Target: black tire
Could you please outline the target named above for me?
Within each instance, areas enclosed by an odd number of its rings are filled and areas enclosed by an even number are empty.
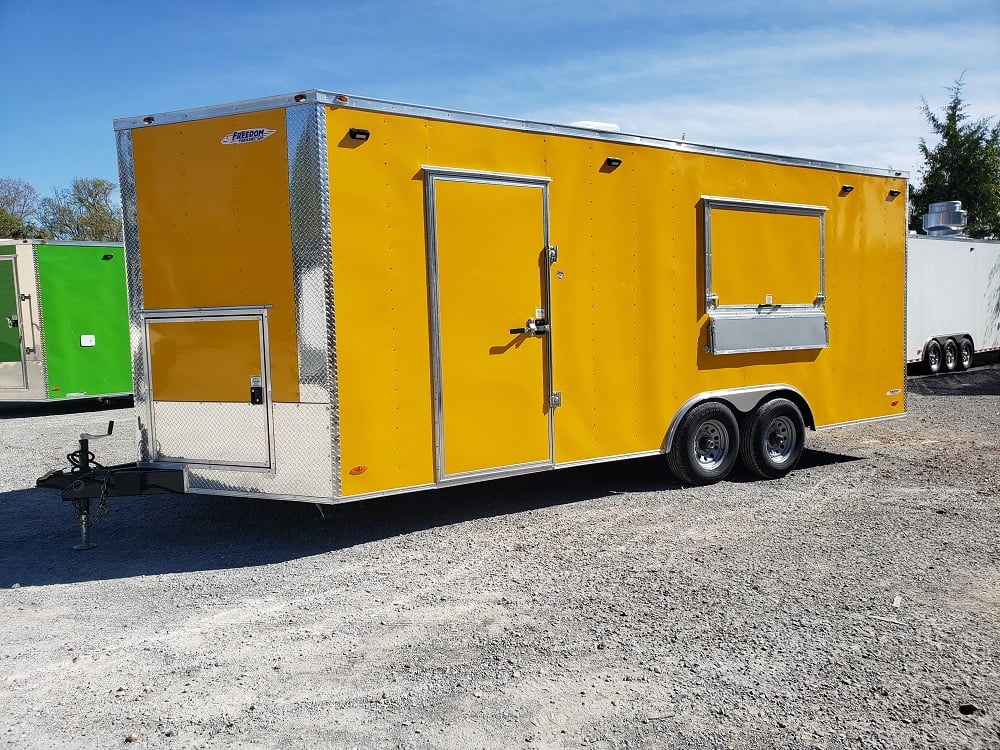
[[[732,410],[724,404],[716,402],[706,402],[693,407],[681,420],[670,451],[667,455],[668,466],[679,481],[692,485],[707,485],[720,481],[728,476],[737,461],[739,452],[739,427]]]
[[[943,355],[941,346],[937,340],[933,339],[927,343],[924,353],[924,363],[927,373],[934,374],[941,372],[943,364]]]
[[[957,365],[959,370],[966,371],[970,369],[973,363],[975,352],[973,342],[968,338],[962,338],[959,343],[959,352]]]
[[[943,347],[943,354],[942,358],[943,364],[943,369],[948,372],[952,372],[957,369],[958,361],[958,346],[954,339],[947,339]]]
[[[778,398],[762,404],[749,416],[742,432],[740,448],[742,463],[749,472],[763,478],[774,479],[786,476],[797,464],[805,447],[805,424],[799,408],[788,399]]]

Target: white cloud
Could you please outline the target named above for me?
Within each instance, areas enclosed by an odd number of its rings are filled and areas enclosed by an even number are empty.
[[[965,21],[961,36],[935,29],[847,28],[838,30],[778,31],[765,38],[750,34],[731,35],[723,48],[705,46],[705,37],[694,37],[670,49],[645,49],[587,59],[579,58],[532,75],[533,79],[567,80],[572,93],[559,103],[533,107],[528,118],[562,122],[584,119],[618,122],[625,131],[668,137],[682,137],[707,144],[908,171],[914,180],[920,163],[917,147],[920,138],[934,139],[920,111],[921,96],[926,97],[932,110],[939,111],[950,95],[946,90],[966,68],[963,96],[973,118],[1000,113],[1000,45],[996,44],[996,27],[968,28]]]

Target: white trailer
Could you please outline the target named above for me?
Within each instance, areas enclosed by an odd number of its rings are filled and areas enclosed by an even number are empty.
[[[1000,241],[978,240],[956,234],[964,223],[964,213],[956,201],[945,204],[933,204],[924,222],[928,236],[910,235],[907,242],[906,341],[906,360],[908,364],[921,364],[928,373],[946,372],[969,369],[976,355],[1000,352]]]

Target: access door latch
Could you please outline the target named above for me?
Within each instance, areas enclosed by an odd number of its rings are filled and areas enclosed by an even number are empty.
[[[262,380],[260,376],[251,376],[250,395],[250,403],[253,405],[262,405],[264,401],[263,394]]]

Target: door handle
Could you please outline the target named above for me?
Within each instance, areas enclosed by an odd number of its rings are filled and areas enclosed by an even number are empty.
[[[545,318],[534,318],[527,320],[524,327],[520,328],[513,328],[509,329],[510,334],[515,335],[525,335],[532,337],[549,333],[550,327]]]

